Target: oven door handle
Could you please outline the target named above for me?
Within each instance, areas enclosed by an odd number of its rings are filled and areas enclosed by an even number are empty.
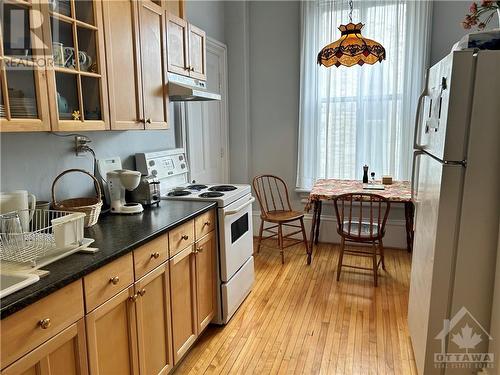
[[[252,196],[248,201],[244,203],[240,206],[233,210],[229,210],[224,212],[224,216],[228,216],[236,214],[246,207],[252,204],[255,200],[254,196],[253,198]]]

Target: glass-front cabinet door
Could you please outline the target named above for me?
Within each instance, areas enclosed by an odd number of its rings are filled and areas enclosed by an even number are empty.
[[[49,107],[47,93],[46,70],[48,49],[43,40],[42,33],[43,18],[38,1],[19,0],[13,1],[2,0],[0,6],[0,131],[4,132],[13,131],[50,131]]]
[[[51,50],[52,66],[48,75],[48,91],[51,104],[52,128],[56,130],[66,131],[85,130],[104,130],[110,125],[107,120],[108,112],[106,83],[105,78],[104,46],[102,18],[102,5],[101,0],[44,0],[46,18],[44,35],[50,35],[49,41]]]

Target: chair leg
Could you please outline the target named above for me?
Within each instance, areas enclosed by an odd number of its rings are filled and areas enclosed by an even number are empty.
[[[278,243],[280,250],[282,262],[283,265],[284,263],[284,253],[283,246],[284,248],[283,242],[282,225],[280,224],[278,224]]]
[[[339,281],[341,272],[341,270],[343,259],[345,244],[345,240],[342,236],[341,241],[341,245],[338,263],[337,270],[337,281]]]
[[[374,242],[372,245],[373,255],[372,257],[373,261],[374,282],[375,287],[379,286],[378,285],[378,274],[377,255],[377,247]]]
[[[301,228],[302,232],[303,240],[305,247],[307,255],[307,263],[308,265],[312,262],[311,261],[309,250],[309,245],[307,239],[303,218],[300,219]]]
[[[261,252],[260,251],[261,244],[263,232],[264,226],[264,221],[265,220],[261,219],[261,223],[260,225],[258,241],[257,248],[257,253]]]
[[[384,250],[383,240],[381,238],[379,241],[379,246],[381,259],[382,267],[383,270],[386,271],[385,261]]]

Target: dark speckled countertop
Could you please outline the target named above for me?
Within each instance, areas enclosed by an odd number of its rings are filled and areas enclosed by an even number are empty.
[[[85,237],[96,239],[90,247],[98,247],[99,251],[93,254],[74,254],[47,266],[41,269],[51,271],[49,275],[42,277],[38,282],[10,295],[0,299],[0,315],[2,319],[93,271],[129,252],[157,236],[217,206],[214,202],[168,201],[161,201],[160,207],[146,208],[142,214],[136,215],[102,215],[97,224],[85,230]]]

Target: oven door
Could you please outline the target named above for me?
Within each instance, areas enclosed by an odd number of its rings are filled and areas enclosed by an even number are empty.
[[[221,273],[221,279],[223,283],[229,281],[253,254],[253,240],[252,217],[252,203],[256,200],[251,195],[247,195],[223,208],[218,210],[219,214],[220,259]]]

